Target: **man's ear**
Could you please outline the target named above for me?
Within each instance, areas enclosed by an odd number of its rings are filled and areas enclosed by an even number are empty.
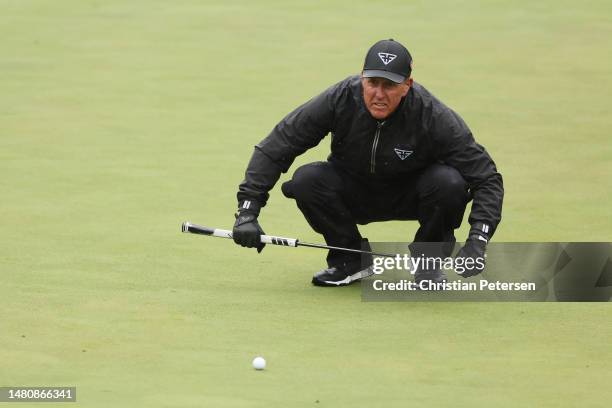
[[[404,83],[405,87],[405,91],[402,96],[402,97],[406,96],[413,84],[413,80],[412,77],[408,77]]]

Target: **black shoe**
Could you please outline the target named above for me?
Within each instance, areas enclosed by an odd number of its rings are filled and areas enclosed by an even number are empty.
[[[423,264],[414,271],[414,280],[417,285],[417,288],[421,289],[421,282],[424,282],[424,289],[429,290],[437,290],[436,284],[442,284],[447,281],[447,277],[444,271],[434,265],[429,265]],[[417,257],[421,256],[424,258],[444,258],[444,251],[443,247],[449,245],[445,243],[414,242],[408,246],[412,255],[410,256]]]
[[[341,268],[333,267],[325,269],[315,274],[312,279],[312,284],[318,286],[345,286],[374,274],[372,265],[368,267],[351,273]]]
[[[416,271],[414,277],[415,282],[418,286],[423,281],[429,281],[434,284],[439,283],[443,283],[447,281],[447,277],[444,271],[439,269],[425,270],[419,268]]]

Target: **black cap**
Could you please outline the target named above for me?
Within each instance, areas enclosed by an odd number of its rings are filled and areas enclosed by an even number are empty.
[[[382,40],[373,45],[369,50],[366,56],[363,71],[363,77],[382,77],[397,83],[402,83],[410,76],[412,68],[412,57],[406,48],[401,44],[391,39],[387,40]]]

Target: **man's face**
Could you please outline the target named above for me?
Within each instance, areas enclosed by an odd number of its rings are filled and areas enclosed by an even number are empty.
[[[398,106],[401,100],[408,92],[413,82],[412,78],[407,78],[405,82],[399,84],[384,78],[366,78],[362,77],[363,95],[366,107],[372,116],[378,120],[383,120],[393,113]]]

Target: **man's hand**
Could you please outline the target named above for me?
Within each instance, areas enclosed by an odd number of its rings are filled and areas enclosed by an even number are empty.
[[[469,263],[473,265],[472,269],[466,268],[460,275],[464,277],[469,277],[477,275],[483,272],[485,268],[485,260],[486,262],[485,254],[487,242],[486,238],[479,235],[471,235],[466,241],[465,245],[460,249],[455,258],[470,258],[475,261]]]
[[[234,225],[232,234],[234,242],[244,247],[257,248],[257,252],[260,253],[266,245],[261,242],[260,236],[264,233],[257,220],[257,216],[252,213],[243,211],[236,214],[236,220]]]

